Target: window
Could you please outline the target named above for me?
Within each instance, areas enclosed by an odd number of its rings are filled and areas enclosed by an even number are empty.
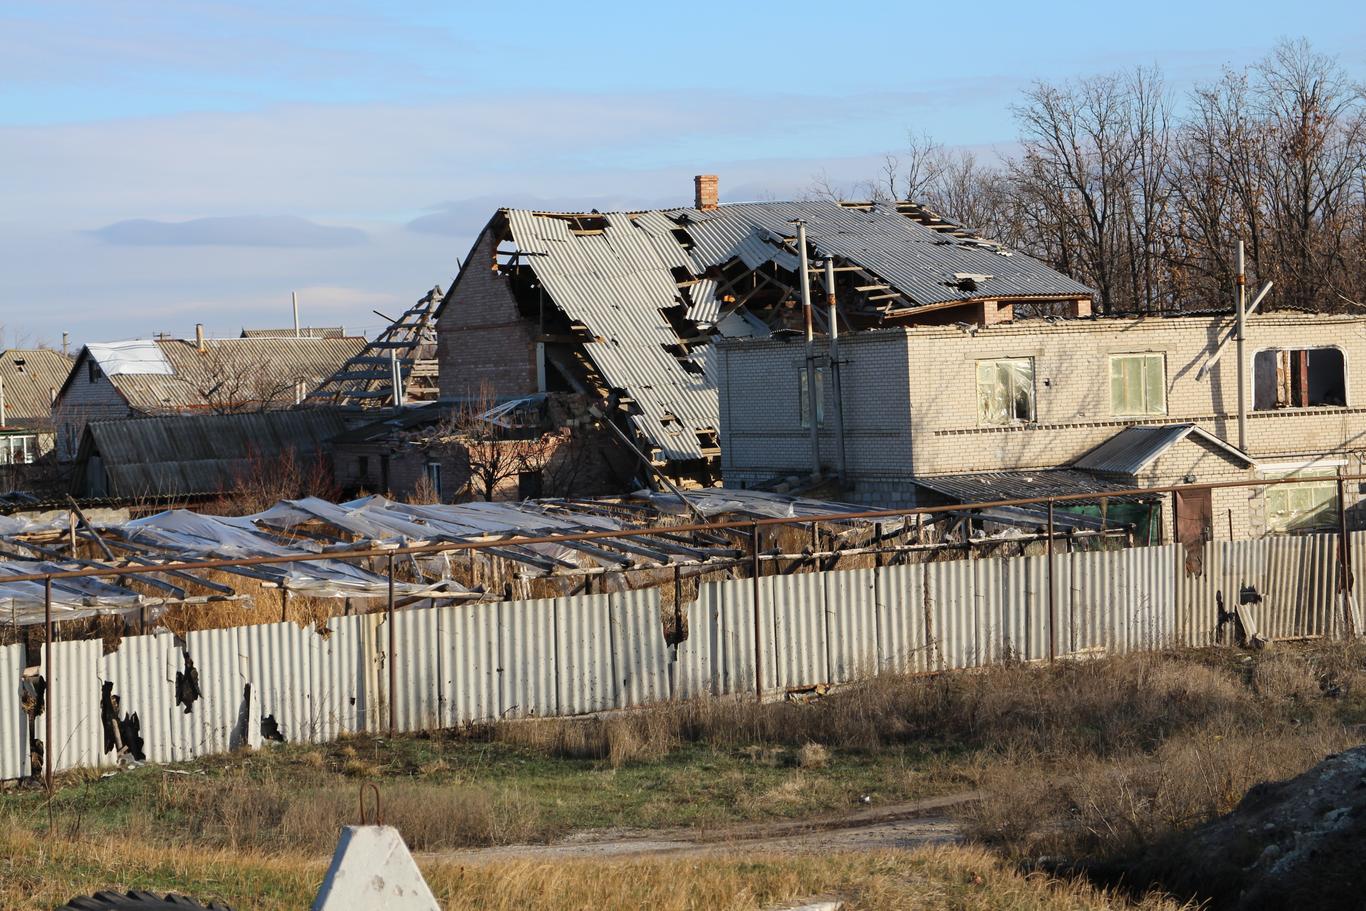
[[[1113,415],[1160,415],[1166,413],[1165,386],[1165,357],[1162,353],[1150,354],[1131,354],[1113,355],[1110,359],[1111,409]]]
[[[443,499],[441,483],[441,463],[432,461],[426,463],[425,470],[426,477],[438,501]]]
[[[799,371],[799,402],[800,424],[802,428],[810,428],[808,381],[808,367],[802,367]],[[824,369],[818,367],[815,374],[816,378],[816,386],[815,390],[817,423],[819,427],[824,425]]]
[[[1255,410],[1270,410],[1290,408],[1346,406],[1345,364],[1342,352],[1335,348],[1311,349],[1275,349],[1256,352],[1253,365],[1253,405]]]
[[[362,481],[367,481],[369,478],[369,459],[368,455],[359,455],[357,461],[357,476]]]
[[[518,497],[523,500],[537,498],[543,496],[544,480],[542,471],[524,471],[518,473]]]
[[[1278,484],[1265,488],[1265,504],[1268,531],[1274,533],[1302,532],[1335,528],[1338,524],[1337,503],[1337,483],[1332,469],[1314,469],[1267,474],[1271,478],[1300,477],[1307,479],[1302,483]]]
[[[95,383],[101,378],[102,374],[100,366],[93,358],[87,360],[88,383]]]
[[[998,360],[978,361],[976,367],[979,420],[983,424],[1002,425],[1033,421],[1035,417],[1034,366],[1032,357]]]
[[[37,437],[33,435],[9,435],[0,437],[0,465],[17,465],[30,464],[36,460],[38,454],[37,447]]]

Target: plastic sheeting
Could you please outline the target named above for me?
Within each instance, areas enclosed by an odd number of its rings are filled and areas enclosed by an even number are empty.
[[[99,365],[104,374],[109,376],[128,375],[174,375],[175,370],[156,340],[130,340],[110,343],[88,343],[86,348]]]

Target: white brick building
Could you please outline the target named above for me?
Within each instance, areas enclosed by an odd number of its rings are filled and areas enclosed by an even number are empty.
[[[1366,458],[1366,318],[1275,311],[1247,319],[1247,453],[1238,452],[1236,358],[1231,342],[1214,368],[1200,374],[1233,322],[1230,315],[1017,321],[981,326],[922,326],[855,333],[839,339],[849,495],[868,503],[913,503],[919,489],[913,478],[1068,467],[1129,427],[1170,427],[1157,448],[1122,470],[1092,472],[1117,488],[1303,475],[1307,483],[1274,488],[1267,494],[1249,489],[1213,490],[1209,534],[1243,537],[1325,523],[1335,484],[1317,476],[1361,472]],[[800,394],[805,342],[796,338],[721,341],[718,366],[722,435],[722,470],[727,486],[755,485],[778,476],[809,473],[814,462]],[[822,396],[820,454],[826,472],[836,469],[835,420],[826,339],[815,341]],[[1029,496],[1029,483],[1022,475],[1019,496]],[[1194,424],[1201,432],[1181,432],[1177,424]],[[1124,449],[1133,434],[1110,447]]]

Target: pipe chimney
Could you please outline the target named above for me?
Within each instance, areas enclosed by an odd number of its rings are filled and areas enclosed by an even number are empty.
[[[699,210],[713,210],[719,207],[719,179],[717,175],[698,175],[694,177],[695,189],[695,208]]]
[[[203,354],[206,350],[205,335],[203,323],[197,323],[195,329],[196,346],[198,351]]]

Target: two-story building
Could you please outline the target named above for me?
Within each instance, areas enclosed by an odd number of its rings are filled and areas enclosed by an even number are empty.
[[[726,486],[754,486],[781,475],[839,472],[837,428],[842,423],[847,495],[866,502],[888,504],[983,501],[1081,491],[1297,476],[1304,482],[1266,488],[1218,488],[1189,495],[1165,511],[1165,536],[1172,539],[1176,513],[1197,524],[1197,535],[1238,538],[1320,527],[1336,521],[1336,472],[1361,473],[1366,457],[1366,377],[1352,366],[1366,365],[1366,318],[1279,311],[1250,316],[1245,329],[1246,442],[1239,448],[1237,365],[1230,314],[1004,321],[990,324],[901,327],[854,333],[838,339],[840,402],[835,401],[826,337],[816,338],[818,453],[813,452],[805,392],[807,365],[802,338],[723,340],[718,347],[722,466]]]

